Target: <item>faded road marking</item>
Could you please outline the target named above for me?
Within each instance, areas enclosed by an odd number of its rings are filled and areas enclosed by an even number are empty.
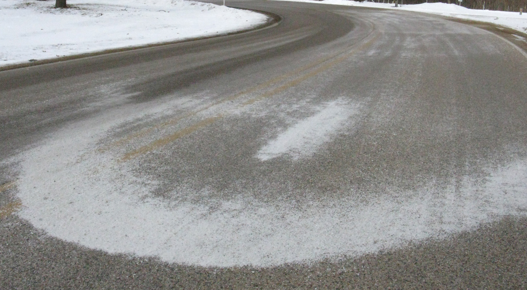
[[[308,72],[300,77],[292,80],[279,87],[257,97],[242,103],[240,107],[246,106],[275,95],[285,90],[295,86],[321,73],[330,69],[340,63],[345,59],[370,46],[379,35],[378,33],[357,48],[345,53],[340,53],[323,59],[305,66],[300,70],[277,77],[263,84],[259,85],[223,100],[214,103],[201,109],[182,116],[153,127],[148,128],[133,135],[116,142],[126,142],[136,137],[140,137],[155,129],[165,127],[174,124],[183,119],[197,114],[219,104],[236,99],[251,92],[267,87],[298,73],[298,72],[308,70],[332,59],[333,60],[312,71]],[[223,118],[223,114],[218,116],[206,119],[196,124],[181,130],[167,137],[155,141],[138,149],[125,154],[121,160],[123,162],[130,160],[140,155],[147,153],[192,133],[217,121]]]
[[[287,73],[250,88],[227,98],[215,102],[198,110],[196,110],[182,116],[169,120],[158,125],[146,128],[112,143],[108,146],[98,151],[104,152],[113,147],[122,145],[137,138],[140,138],[157,129],[161,129],[176,124],[180,121],[194,116],[215,106],[222,104],[226,102],[235,100],[241,97],[262,89],[263,89],[280,82],[290,77],[317,66],[339,55],[337,54],[321,59],[320,59],[292,72]],[[266,93],[265,96],[268,97],[269,93]],[[270,93],[274,94],[276,90]],[[292,85],[288,85],[289,88]],[[252,102],[253,104],[256,100]]]
[[[16,186],[16,182],[9,182],[7,183],[6,183],[2,185],[0,185],[0,193],[7,190],[12,188]]]
[[[198,123],[177,132],[164,138],[157,140],[134,151],[125,154],[121,161],[126,161],[130,160],[139,155],[141,155],[168,144],[182,137],[189,135],[194,132],[215,122],[224,117],[221,115],[206,119]]]
[[[359,51],[369,47],[378,36],[378,34],[371,39],[367,42],[360,46],[356,49],[354,49],[349,52],[339,56],[335,55],[331,58],[337,57],[337,58],[326,64],[312,71],[277,88],[256,98],[244,102],[241,106],[242,107],[253,104],[266,98],[270,97],[299,84],[306,80],[311,78],[323,72],[328,70],[337,65],[347,58],[353,55]],[[329,57],[323,61],[329,60]]]
[[[0,219],[3,219],[11,215],[21,209],[22,205],[22,202],[20,201],[17,201],[9,203],[7,205],[3,206],[0,207]]]

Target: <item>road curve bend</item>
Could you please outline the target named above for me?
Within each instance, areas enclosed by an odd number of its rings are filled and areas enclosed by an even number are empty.
[[[65,287],[93,288],[146,287],[216,288],[371,287],[419,287],[431,285],[461,288],[521,288],[526,283],[523,271],[527,265],[527,81],[527,59],[517,46],[486,30],[434,16],[403,12],[268,1],[229,2],[231,6],[274,13],[283,18],[276,26],[246,33],[154,47],[0,72],[0,213],[0,288]]]

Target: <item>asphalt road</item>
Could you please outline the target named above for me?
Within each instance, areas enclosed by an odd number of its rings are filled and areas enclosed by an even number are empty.
[[[0,289],[86,288],[364,288],[527,288],[527,85],[527,56],[522,40],[503,30],[450,21],[439,17],[411,13],[292,3],[254,1],[229,3],[233,6],[266,11],[281,16],[281,22],[258,31],[103,55],[0,72]]]

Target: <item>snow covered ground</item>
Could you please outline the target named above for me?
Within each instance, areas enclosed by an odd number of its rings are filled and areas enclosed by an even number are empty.
[[[455,4],[437,3],[426,3],[414,5],[402,5],[401,7],[397,7],[393,4],[386,3],[364,2],[358,2],[346,0],[283,0],[288,1],[314,3],[352,6],[363,7],[402,10],[420,12],[445,16],[462,19],[493,23],[501,26],[508,27],[527,34],[527,13],[519,14],[519,12],[510,12],[483,10],[469,9]],[[392,2],[388,0],[385,2]]]
[[[0,66],[27,62],[32,59],[47,59],[71,55],[117,48],[135,46],[207,36],[212,36],[245,29],[265,23],[268,18],[262,14],[205,3],[181,0],[152,0],[148,1],[138,0],[68,0],[69,9],[54,9],[55,1],[19,0],[1,0],[0,5]]]
[[[53,9],[54,1],[20,0],[1,0],[0,5],[0,66],[24,63],[34,59],[40,60],[117,48],[136,46],[200,37],[217,35],[245,29],[262,24],[267,21],[267,17],[261,14],[204,3],[181,0],[113,0],[109,2],[105,0],[68,0],[70,9]],[[405,5],[397,8],[392,4],[338,0],[313,1],[309,0],[289,0],[304,2],[404,10],[430,13],[453,17],[494,23],[527,33],[527,14],[520,15],[516,12],[506,12],[469,9],[452,4],[434,3],[415,5]]]

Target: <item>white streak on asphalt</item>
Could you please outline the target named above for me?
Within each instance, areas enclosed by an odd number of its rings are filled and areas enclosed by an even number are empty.
[[[285,155],[289,156],[294,160],[296,160],[313,155],[323,144],[329,142],[345,125],[350,116],[356,113],[358,106],[352,106],[346,103],[342,98],[328,103],[316,114],[292,126],[261,148],[257,154],[258,159],[265,161]]]

